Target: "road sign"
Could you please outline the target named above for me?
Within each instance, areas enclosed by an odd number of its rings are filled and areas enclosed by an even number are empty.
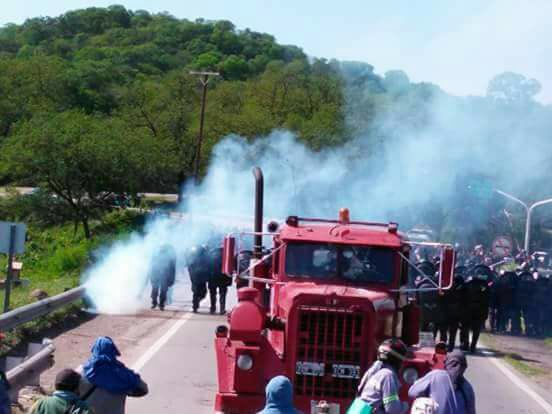
[[[495,238],[492,244],[492,250],[493,254],[499,257],[503,257],[510,256],[513,250],[513,241],[509,236],[501,235]]]
[[[16,226],[15,234],[14,247],[13,254],[20,254],[24,253],[25,248],[26,228],[25,224],[18,223],[4,222],[0,221],[0,253],[9,254],[10,252],[10,230],[12,225]]]

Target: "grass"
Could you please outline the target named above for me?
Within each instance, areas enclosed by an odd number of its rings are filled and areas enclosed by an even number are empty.
[[[93,239],[87,240],[80,231],[75,232],[72,224],[67,224],[52,226],[45,228],[29,225],[25,253],[16,259],[24,264],[20,279],[27,280],[27,284],[12,287],[10,302],[10,310],[35,301],[31,294],[33,290],[40,289],[52,296],[79,285],[81,272],[90,264],[90,253],[102,244],[110,243],[126,236],[133,230],[139,229],[143,221],[143,216],[135,212],[122,210],[106,214],[101,221],[92,223],[92,230],[95,235]],[[35,320],[4,334],[4,338],[0,342],[0,354],[4,354],[30,336],[35,335],[40,331],[62,323],[68,318],[77,316],[80,307],[76,304],[67,306],[53,313]],[[0,255],[0,268],[4,273],[0,278],[4,278],[7,265],[7,259],[5,255]],[[5,294],[3,288],[0,292],[0,313],[3,309]]]
[[[504,360],[509,363],[512,367],[521,373],[529,377],[540,376],[547,374],[547,371],[543,369],[529,364],[521,360],[521,356],[514,354],[508,354],[504,356]]]
[[[547,345],[547,346],[552,348],[552,338],[546,338],[544,341],[545,345]]]
[[[79,284],[81,271],[89,264],[90,253],[102,244],[110,242],[119,237],[123,237],[136,227],[136,223],[140,217],[137,213],[124,211],[109,212],[101,221],[93,223],[92,228],[96,236],[89,240],[85,239],[81,231],[75,232],[72,224],[68,224],[50,227],[45,229],[29,226],[28,237],[26,244],[26,252],[16,259],[24,264],[20,279],[28,280],[29,284],[13,287],[10,302],[10,310],[34,301],[30,296],[32,290],[39,289],[44,290],[50,296],[60,293]],[[0,262],[0,269],[6,269],[6,256],[2,255]],[[0,307],[4,308],[4,291],[1,290]]]

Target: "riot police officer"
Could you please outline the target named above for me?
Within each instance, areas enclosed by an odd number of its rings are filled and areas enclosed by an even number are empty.
[[[514,296],[516,305],[523,317],[525,328],[525,335],[530,336],[534,336],[536,333],[535,316],[535,298],[536,284],[533,275],[529,272],[525,271],[520,273],[518,276],[518,281]]]
[[[516,276],[515,272],[508,271],[502,272],[495,284],[495,295],[497,311],[496,310],[497,326],[497,332],[505,332],[507,329],[508,323],[512,318],[514,302],[514,293],[516,280]],[[515,321],[512,322],[512,330],[515,330],[516,326]]]
[[[191,249],[188,266],[193,295],[193,312],[197,313],[200,303],[207,295],[207,283],[209,280],[210,274],[209,259],[206,246],[195,246]]]
[[[550,296],[552,293],[552,284],[549,278],[545,277],[542,275],[538,275],[535,284],[536,289],[535,290],[535,333],[539,336],[543,336],[548,333],[550,321],[549,322],[551,309],[550,304]]]
[[[488,316],[490,300],[490,284],[492,276],[492,270],[486,266],[479,265],[472,270],[464,285],[464,292],[465,308],[462,317],[460,339],[462,349],[474,353],[476,349],[481,330]],[[471,332],[471,343],[469,337]]]
[[[210,298],[210,313],[213,314],[216,312],[217,295],[217,290],[219,297],[219,312],[221,315],[226,313],[226,299],[228,288],[232,284],[232,279],[222,273],[222,247],[218,247],[210,250],[209,254],[211,262],[211,269],[208,282],[208,287]]]
[[[176,254],[171,245],[165,245],[159,250],[158,254],[154,257],[150,271],[150,279],[152,287],[151,296],[152,303],[151,308],[154,309],[158,304],[160,310],[164,310],[168,289],[175,283],[176,265]]]

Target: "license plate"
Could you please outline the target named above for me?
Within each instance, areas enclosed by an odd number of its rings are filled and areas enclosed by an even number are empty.
[[[327,403],[329,407],[329,414],[340,414],[340,405],[335,403]],[[319,414],[320,410],[319,411],[318,405],[321,401],[311,400],[311,407],[310,414]]]
[[[333,368],[333,377],[337,378],[354,379],[360,379],[360,366],[356,365],[340,364],[334,364],[332,368]]]
[[[307,362],[302,362],[298,361],[296,364],[296,374],[300,375],[309,376],[324,376],[325,370],[325,363]]]

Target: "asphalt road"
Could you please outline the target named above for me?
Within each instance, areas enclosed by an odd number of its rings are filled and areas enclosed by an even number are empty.
[[[150,395],[139,399],[129,399],[127,412],[131,414],[143,414],[155,412],[188,412],[198,414],[213,413],[213,399],[216,389],[216,366],[213,348],[214,330],[217,325],[225,322],[226,318],[207,314],[207,299],[200,314],[189,313],[191,306],[189,287],[185,281],[176,286],[174,296],[174,302],[169,308],[185,310],[164,332],[154,344],[133,364],[150,386]],[[544,408],[524,389],[524,385],[517,384],[504,373],[493,361],[494,357],[485,352],[477,356],[470,356],[467,376],[476,391],[478,414],[513,414],[518,413],[531,414],[552,413]]]

